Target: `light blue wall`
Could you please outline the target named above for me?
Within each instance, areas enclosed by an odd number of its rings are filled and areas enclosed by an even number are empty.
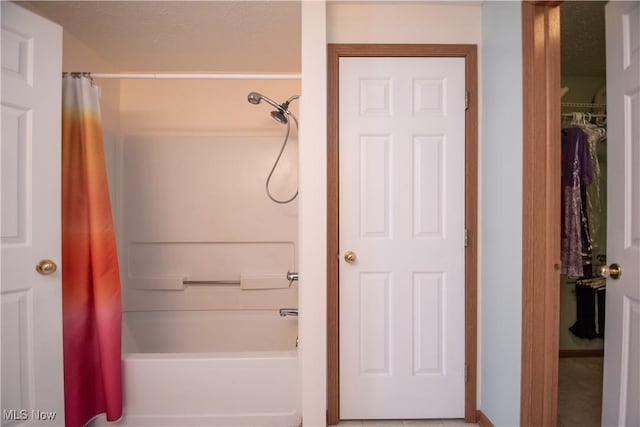
[[[481,174],[482,185],[481,208],[482,217],[481,284],[481,397],[480,408],[496,427],[509,427],[519,425],[520,404],[522,291],[522,75],[521,9],[520,2],[487,1],[483,4],[482,21],[482,119]]]

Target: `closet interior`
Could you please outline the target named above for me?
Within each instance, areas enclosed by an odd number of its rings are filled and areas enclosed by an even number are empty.
[[[574,1],[561,4],[561,57],[562,165],[561,236],[560,325],[558,392],[558,426],[600,426],[602,393],[602,366],[604,347],[604,313],[606,294],[606,282],[600,275],[600,267],[606,265],[607,131],[605,32],[604,1]]]

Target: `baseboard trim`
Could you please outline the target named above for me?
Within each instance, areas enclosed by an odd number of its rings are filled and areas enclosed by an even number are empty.
[[[477,410],[477,423],[482,427],[495,427],[494,425],[488,418],[481,410]]]
[[[568,349],[566,350],[559,350],[559,358],[572,357],[604,357],[604,349]]]

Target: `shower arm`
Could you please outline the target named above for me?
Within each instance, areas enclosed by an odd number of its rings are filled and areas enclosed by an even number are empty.
[[[288,104],[294,100],[296,100],[300,98],[300,95],[295,95],[291,96],[288,100],[287,98],[287,102],[286,100],[285,102],[288,107]]]
[[[293,113],[288,110],[288,107],[291,102],[300,98],[300,95],[293,95],[285,101],[282,105],[278,106],[284,113],[293,118],[294,121],[296,125],[296,128],[299,128],[298,120],[297,119]]]
[[[291,102],[297,99],[299,99],[300,95],[293,95],[278,107],[286,112],[288,112],[288,107]]]
[[[266,102],[275,108],[282,112],[286,112],[287,111],[283,106],[276,103],[276,102],[265,96],[261,96],[261,100],[265,101]]]

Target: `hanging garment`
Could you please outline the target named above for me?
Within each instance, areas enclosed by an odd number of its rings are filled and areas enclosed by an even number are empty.
[[[588,339],[599,338],[604,337],[605,301],[606,287],[596,288],[580,284],[577,282],[575,286],[576,302],[576,321],[569,329],[576,337]]]
[[[108,421],[120,419],[122,412],[121,369],[121,307],[119,274],[103,148],[100,112],[97,89],[87,77],[64,76],[63,81],[62,146],[62,279],[65,422],[66,427],[81,427],[100,413],[105,413]]]
[[[605,329],[605,318],[606,296],[606,287],[602,287],[597,289],[596,290],[596,333],[598,337],[604,337]]]
[[[600,161],[598,155],[598,147],[606,137],[606,130],[590,123],[584,123],[578,126],[585,132],[587,136],[592,169],[592,182],[587,186],[586,193],[586,213],[588,221],[590,241],[591,241],[591,251],[595,258],[593,264],[593,270],[588,275],[596,274],[597,268],[604,264],[596,261],[599,257],[596,255],[604,255],[606,251],[606,237],[602,232],[603,220],[603,189],[604,185],[600,167]]]
[[[586,187],[592,180],[592,169],[587,136],[582,129],[575,127],[562,129],[562,196],[561,241],[562,273],[571,276],[584,276],[584,264],[589,262],[591,243],[585,206],[585,199],[583,195]]]

